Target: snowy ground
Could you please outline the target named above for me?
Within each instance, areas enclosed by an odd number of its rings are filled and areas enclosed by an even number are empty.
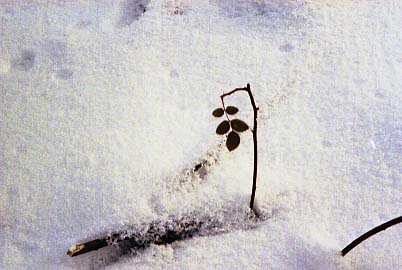
[[[233,4],[230,0],[192,1],[125,0],[121,1],[4,1],[0,2],[0,259],[0,269],[95,269],[99,266],[106,269],[400,269],[402,265],[402,226],[396,226],[371,238],[343,258],[338,253],[346,244],[365,231],[402,213],[402,105],[402,1],[240,1]],[[193,190],[180,191],[173,195],[167,192],[172,179],[216,147],[220,138],[213,133],[219,121],[211,117],[211,111],[220,105],[219,94],[250,82],[259,108],[259,184],[257,194],[258,205],[270,217],[250,230],[232,224],[247,206],[251,186],[252,164],[252,143],[250,134],[243,134],[241,147],[233,153],[224,152],[204,183]],[[213,236],[199,237],[165,246],[154,246],[134,256],[124,257],[112,263],[101,251],[75,258],[68,257],[65,253],[68,247],[105,231],[119,228],[124,224],[134,224],[192,212],[207,213],[227,221],[226,233]],[[246,96],[239,95],[226,101],[239,106],[241,115],[251,122],[251,110]]]

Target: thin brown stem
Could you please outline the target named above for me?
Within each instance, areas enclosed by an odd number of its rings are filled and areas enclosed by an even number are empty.
[[[224,99],[225,97],[233,94],[240,91],[246,91],[248,94],[253,110],[253,127],[252,131],[253,137],[254,155],[253,178],[253,182],[250,203],[250,208],[255,214],[254,207],[255,195],[256,191],[257,181],[257,164],[258,154],[257,149],[258,151],[257,144],[257,117],[258,109],[260,109],[256,106],[255,101],[250,88],[250,84],[247,84],[247,86],[243,88],[237,88],[230,91],[221,95],[221,99],[223,107],[225,110]]]
[[[222,97],[221,95],[221,100],[223,109],[226,117],[229,123],[230,123],[230,120],[228,115],[226,111],[226,109],[223,98]]]
[[[354,248],[358,245],[365,240],[381,231],[385,230],[390,227],[397,224],[402,222],[402,216],[399,217],[391,220],[376,227],[362,235],[353,241],[341,251],[342,256],[344,256]]]

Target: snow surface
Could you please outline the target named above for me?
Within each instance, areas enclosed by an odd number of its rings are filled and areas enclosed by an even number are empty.
[[[344,258],[338,252],[353,239],[369,229],[402,214],[402,123],[402,1],[239,1],[219,0],[179,1],[128,0],[122,1],[0,1],[1,36],[0,41],[0,269],[354,269],[402,269],[402,226],[395,226],[367,240]],[[213,133],[219,121],[211,117],[211,111],[220,105],[219,94],[250,82],[259,108],[259,180],[257,194],[258,207],[269,217],[251,228],[239,225],[246,212],[251,186],[252,164],[252,142],[250,134],[243,134],[240,148],[232,153],[224,151],[202,185],[169,193],[178,175],[214,149],[221,139]],[[195,238],[165,246],[153,246],[135,255],[115,259],[102,250],[71,259],[65,253],[70,246],[125,224],[137,224],[190,213],[208,214],[221,220],[226,233]],[[239,107],[241,117],[251,122],[251,108],[245,95],[239,94],[226,101]]]

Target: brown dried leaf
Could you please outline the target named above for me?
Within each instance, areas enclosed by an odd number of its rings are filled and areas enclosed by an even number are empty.
[[[231,131],[228,135],[227,137],[226,144],[228,150],[231,151],[235,150],[239,145],[240,143],[240,137],[237,132]]]
[[[224,112],[225,111],[221,108],[216,108],[212,113],[213,116],[215,117],[219,117],[223,116]]]
[[[248,125],[243,121],[239,119],[233,119],[235,120],[231,120],[230,124],[231,124],[232,129],[239,132],[243,132],[249,129]]]
[[[229,130],[230,129],[230,125],[228,121],[226,120],[225,120],[219,124],[216,130],[216,132],[218,135],[222,135],[226,134]]]
[[[227,106],[225,109],[227,114],[232,115],[236,114],[239,110],[237,107],[231,106]]]

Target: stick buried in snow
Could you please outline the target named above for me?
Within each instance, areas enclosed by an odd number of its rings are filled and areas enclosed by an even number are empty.
[[[207,232],[209,224],[204,226],[205,221],[197,219],[183,218],[179,219],[161,222],[154,222],[149,225],[145,225],[131,228],[114,233],[104,238],[98,239],[84,243],[72,246],[67,252],[67,255],[72,257],[84,254],[88,252],[97,250],[101,248],[114,245],[115,246],[119,246],[123,245],[127,246],[131,249],[143,249],[150,246],[152,244],[169,244],[175,241],[187,239],[192,237],[197,234],[202,234],[200,230],[205,228]]]
[[[224,233],[236,229],[241,229],[246,230],[255,227],[258,223],[255,221],[262,221],[270,217],[267,215],[261,215],[257,217],[254,213],[247,208],[240,209],[236,206],[229,208],[226,207],[218,211],[219,214],[213,213],[192,212],[180,218],[171,217],[166,220],[160,220],[154,221],[148,224],[146,223],[135,225],[131,225],[120,231],[109,234],[105,237],[73,246],[67,251],[67,255],[72,257],[109,246],[121,248],[123,254],[127,252],[145,249],[152,244],[160,245],[172,243],[176,241],[188,239],[197,236],[209,236]]]
[[[145,248],[151,244],[165,244],[191,237],[198,232],[207,218],[201,221],[196,218],[190,220],[187,218],[178,219],[174,219],[170,221],[161,222],[154,222],[149,225],[145,225],[134,227],[109,234],[108,236],[72,246],[68,249],[67,254],[72,257],[80,255],[112,245],[119,246],[123,245],[135,249]],[[204,180],[209,171],[218,161],[222,146],[221,142],[215,151],[207,152],[207,158],[202,160],[192,169],[188,169],[182,172],[181,176],[175,178],[171,184],[174,186],[179,185],[182,187],[190,187],[187,185],[196,185],[199,180]],[[173,193],[178,190],[172,189],[167,192]],[[190,183],[189,180],[198,180]]]

